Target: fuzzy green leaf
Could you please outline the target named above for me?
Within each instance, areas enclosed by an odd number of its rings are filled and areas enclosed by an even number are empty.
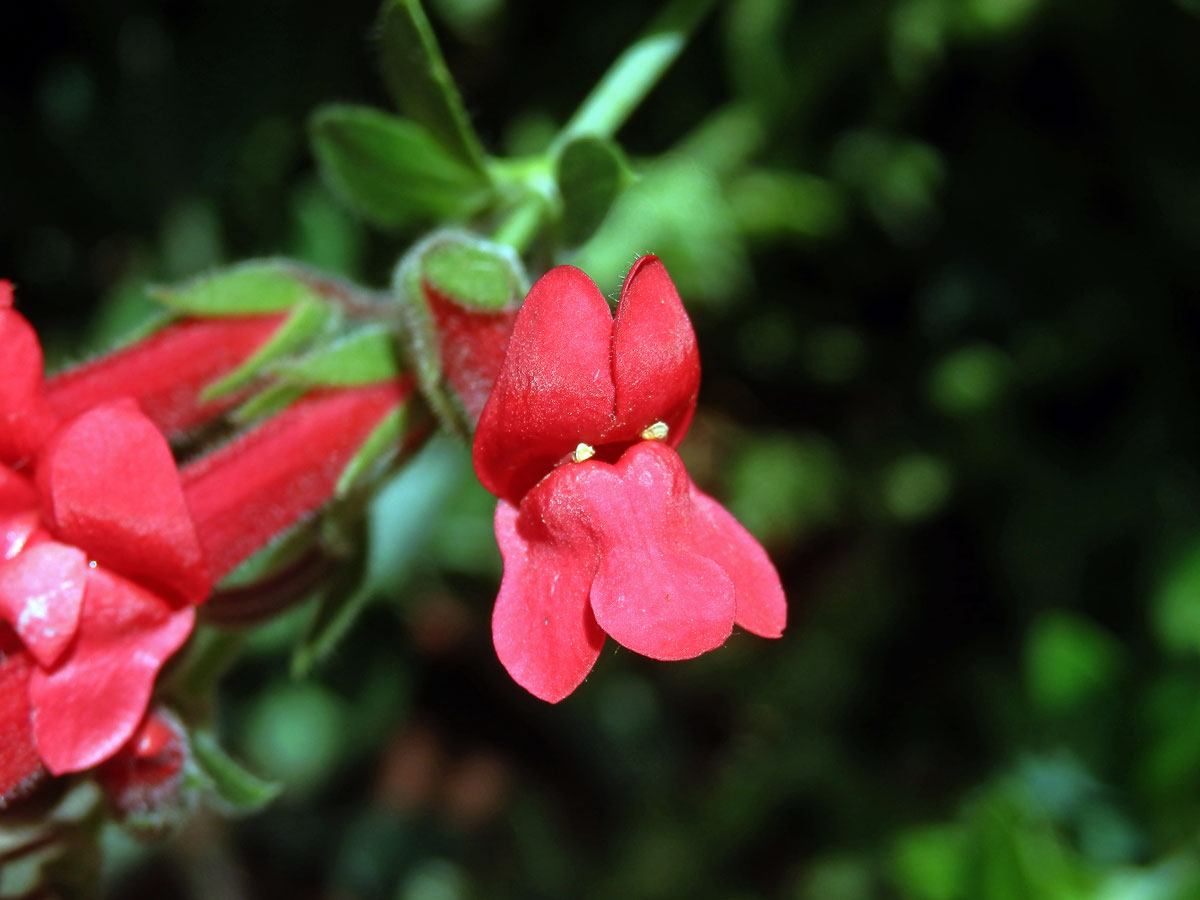
[[[314,153],[330,186],[343,200],[366,218],[383,227],[399,227],[422,221],[463,219],[484,206],[492,195],[491,185],[483,173],[462,163],[436,140],[430,132],[417,123],[365,107],[331,106],[319,110],[311,121],[311,134]]]
[[[275,368],[274,373],[284,382],[300,385],[342,387],[373,383],[395,378],[401,373],[401,367],[394,339],[389,331],[381,327],[368,327],[303,358],[285,363]]]
[[[266,314],[288,309],[319,296],[285,263],[267,260],[248,262],[196,278],[176,286],[159,286],[150,289],[151,295],[174,312],[187,315],[212,316]]]
[[[333,311],[324,302],[306,300],[293,308],[287,320],[274,333],[271,338],[235,370],[207,386],[201,394],[201,399],[206,402],[239,390],[246,386],[262,373],[267,365],[299,350],[323,330],[333,316]]]
[[[522,275],[517,261],[496,245],[448,241],[434,246],[420,258],[420,272],[424,279],[440,292],[464,307],[491,311],[511,308],[518,303],[523,293]]]

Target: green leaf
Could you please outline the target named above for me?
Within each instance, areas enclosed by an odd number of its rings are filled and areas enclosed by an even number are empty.
[[[1061,610],[1046,612],[1032,626],[1025,646],[1025,671],[1028,690],[1035,705],[1046,712],[1058,712],[1076,706],[1110,687],[1120,671],[1122,661],[1120,644],[1112,635],[1087,618]]]
[[[306,387],[292,384],[276,384],[267,387],[255,394],[230,414],[230,418],[235,424],[243,426],[255,421],[266,418],[283,410],[308,392]]]
[[[194,279],[177,286],[158,286],[150,289],[150,295],[179,314],[208,316],[264,314],[282,311],[296,306],[307,300],[319,299],[319,295],[286,264],[276,261],[252,261]]]
[[[586,136],[569,141],[557,158],[556,177],[563,202],[563,237],[568,246],[576,246],[586,241],[601,224],[618,195],[632,180],[632,175],[618,145],[605,138]]]
[[[419,221],[463,219],[479,209],[491,198],[492,189],[485,175],[454,158],[422,125],[365,107],[331,106],[319,110],[310,122],[313,150],[325,176],[334,191],[352,208],[382,227],[400,227]]]
[[[400,111],[429,129],[433,136],[461,162],[483,174],[485,156],[482,146],[468,119],[461,97],[446,65],[427,17],[417,0],[390,0],[382,6],[380,21],[383,77]]]
[[[376,468],[376,464],[401,448],[410,422],[409,405],[406,403],[389,413],[373,430],[339,476],[335,491],[335,497],[340,498],[345,496],[351,489]]]
[[[206,402],[242,389],[260,375],[268,364],[297,351],[323,330],[333,316],[333,310],[321,300],[305,300],[293,308],[286,321],[274,333],[271,338],[235,370],[207,386],[201,394],[201,400]]]
[[[300,359],[284,363],[274,368],[272,372],[284,382],[309,386],[328,386],[341,387],[373,383],[392,379],[399,376],[401,369],[394,338],[390,331],[381,327],[368,327]]]
[[[436,289],[449,297],[458,305],[470,308],[493,311],[513,308],[519,301],[524,292],[520,264],[513,253],[506,248],[490,243],[463,240],[437,243],[420,257],[420,274]]]
[[[248,814],[259,810],[276,798],[282,792],[282,786],[254,775],[233,759],[221,748],[213,735],[207,731],[197,730],[190,737],[195,760],[219,799],[235,814]]]

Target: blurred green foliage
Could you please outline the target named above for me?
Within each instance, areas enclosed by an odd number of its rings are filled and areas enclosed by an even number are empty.
[[[490,649],[487,621],[499,571],[488,496],[473,482],[465,450],[435,442],[376,501],[361,619],[335,651],[322,644],[285,680],[293,645],[316,632],[308,607],[258,633],[222,691],[221,730],[244,760],[289,789],[269,810],[233,823],[204,818],[172,846],[113,856],[106,881],[113,897],[290,897],[639,897],[955,900],[1179,900],[1200,897],[1200,434],[1196,409],[1200,279],[1200,136],[1189,101],[1200,86],[1200,7],[1189,0],[728,0],[617,137],[635,177],[590,239],[560,258],[585,267],[611,295],[636,253],[661,254],[694,314],[706,369],[700,414],[683,449],[693,475],[766,542],[789,590],[792,624],[779,643],[737,634],[720,653],[663,666],[610,648],[579,692],[557,708],[539,705],[508,680]],[[57,364],[109,345],[151,313],[140,286],[242,259],[283,254],[380,287],[418,227],[376,231],[335,199],[348,186],[321,182],[306,140],[309,112],[332,101],[390,108],[379,70],[375,0],[344,5],[212,2],[86,4],[56,0],[5,11],[11,41],[0,64],[0,263]],[[644,3],[536,4],[521,0],[437,0],[427,11],[486,151],[520,157],[541,153],[606,66],[651,15]],[[606,206],[585,193],[587,216]]]

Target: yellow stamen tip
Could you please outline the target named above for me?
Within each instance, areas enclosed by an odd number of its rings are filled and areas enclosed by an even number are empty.
[[[668,425],[664,422],[658,421],[644,429],[641,433],[641,437],[645,440],[652,440],[659,441],[663,440],[667,437],[669,430]]]
[[[590,445],[580,442],[571,456],[572,461],[578,463],[583,462],[595,456],[595,449]]]

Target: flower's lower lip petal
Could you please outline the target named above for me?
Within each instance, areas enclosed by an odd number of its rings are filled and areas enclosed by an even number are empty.
[[[610,636],[631,650],[662,661],[691,658],[721,645],[731,633],[735,608],[732,582],[719,565],[707,558],[693,531],[690,482],[681,460],[670,448],[656,442],[642,442],[631,447],[614,466],[586,463],[547,478],[535,496],[553,496],[555,503],[543,503],[542,518],[553,533],[574,527],[586,529],[599,549],[601,561],[591,588],[591,607],[600,626]]]
[[[591,670],[604,644],[604,633],[597,624],[588,601],[595,566],[594,555],[582,556],[547,540],[529,541],[517,531],[518,508],[501,500],[496,512],[495,531],[504,561],[504,575],[493,613],[493,639],[499,659],[514,680],[534,695],[553,704],[573,692]]]
[[[9,803],[25,793],[45,772],[35,747],[31,727],[31,714],[28,686],[33,659],[24,651],[15,635],[4,625],[0,623],[0,748],[4,749],[0,756],[0,811]]]
[[[0,565],[0,615],[17,631],[26,647],[42,667],[50,667],[56,662],[73,638],[76,632],[88,569],[86,556],[77,548],[50,541],[26,548],[12,559]]]
[[[187,508],[172,454],[164,437],[132,402],[119,402],[95,408],[62,427],[39,462],[38,482],[56,538],[85,550],[94,560],[178,601],[199,602],[207,596],[210,585],[196,532]]]
[[[768,638],[779,638],[786,626],[787,614],[786,600],[778,574],[761,545],[726,509],[692,485],[691,490],[694,511],[693,526],[696,536],[706,555],[722,567],[733,583],[735,598],[735,624],[756,635]]]
[[[166,601],[113,574],[100,569],[90,571],[75,645],[53,670],[35,669],[30,680],[30,696],[34,709],[34,731],[38,751],[47,768],[56,775],[85,770],[108,758],[127,742],[144,716],[156,677],[164,662],[184,643],[191,631],[195,613],[191,606],[176,610]]]
[[[662,546],[650,549],[630,544],[607,550],[591,590],[592,609],[601,628],[616,641],[631,650],[657,660],[682,660],[698,656],[723,644],[732,631],[734,612],[733,589],[729,578],[717,564],[699,555],[675,548],[662,552]]]

